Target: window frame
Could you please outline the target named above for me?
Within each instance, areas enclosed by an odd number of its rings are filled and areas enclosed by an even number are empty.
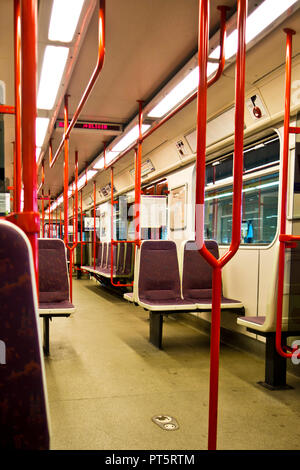
[[[266,250],[271,248],[277,241],[279,232],[280,208],[281,182],[281,175],[282,167],[281,163],[282,147],[282,141],[279,129],[275,128],[267,130],[271,133],[271,132],[279,139],[279,159],[273,162],[271,162],[253,169],[243,172],[243,183],[255,178],[257,178],[278,172],[278,179],[279,183],[278,188],[277,215],[277,225],[273,240],[268,244],[257,244],[253,243],[245,244],[240,244],[239,249],[248,250]],[[219,180],[215,183],[210,183],[205,186],[205,198],[208,192],[228,187],[233,186],[233,176]],[[267,139],[265,136],[248,142],[244,145],[244,150],[256,145]],[[226,152],[226,154],[216,156],[206,164],[210,164],[232,154],[232,152]],[[219,244],[220,249],[228,249],[229,244],[223,244]],[[272,138],[271,134],[268,137]]]

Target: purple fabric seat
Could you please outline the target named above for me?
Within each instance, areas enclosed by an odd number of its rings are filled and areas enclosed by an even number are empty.
[[[124,274],[124,272],[125,264],[124,266],[125,261],[124,256],[125,258],[125,243],[120,243],[119,246],[119,256],[117,270],[116,274],[120,276],[120,275]]]
[[[63,241],[59,239],[39,239],[38,242],[39,264],[39,303],[52,303],[70,300],[69,289],[68,271],[67,270],[65,246]]]
[[[2,354],[0,360],[0,449],[49,450],[49,430],[48,426],[46,389],[43,371],[41,348],[39,341],[36,288],[31,249],[27,238],[21,230],[9,222],[0,220],[0,297],[1,301],[0,320],[0,337]]]
[[[123,274],[126,276],[131,276],[132,274],[133,258],[134,260],[135,247],[133,243],[128,243],[126,248],[125,261],[124,269]]]
[[[98,251],[96,260],[96,264],[97,266],[101,266],[102,264],[103,245],[104,244],[100,242],[98,245]]]
[[[189,309],[195,309],[194,301],[188,300],[184,301],[181,297],[180,280],[176,244],[172,241],[155,241],[147,240],[142,243],[140,250],[139,275],[138,286],[138,297],[139,303],[147,306],[156,308],[165,307],[171,310],[174,306],[174,310],[179,309],[185,310],[185,306]]]
[[[210,309],[212,300],[212,268],[209,264],[199,252],[196,245],[195,241],[187,241],[184,246],[183,259],[182,292],[183,298],[195,302],[199,308],[205,308]],[[206,240],[205,244],[208,250],[218,259],[219,255],[218,244],[213,240]],[[242,302],[224,297],[222,292],[221,304],[228,304],[230,308],[242,308]]]
[[[52,317],[69,317],[75,311],[75,307],[70,301],[69,282],[67,266],[65,245],[63,241],[59,239],[38,239],[39,270],[39,313],[44,322],[44,351],[45,355],[49,355],[50,348],[49,345],[49,322]]]
[[[104,241],[103,246],[102,260],[101,267],[103,268],[107,267],[107,243],[105,242]]]
[[[42,315],[44,309],[45,310],[59,310],[61,311],[72,310],[70,309],[75,310],[75,308],[73,304],[69,301],[65,300],[64,301],[54,302],[53,303],[49,302],[39,303],[39,307],[40,315]]]

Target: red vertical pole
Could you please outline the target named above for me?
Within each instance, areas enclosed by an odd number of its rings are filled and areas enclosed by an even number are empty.
[[[75,242],[77,245],[78,241],[78,152],[76,149],[75,154]]]
[[[21,145],[21,69],[21,21],[20,0],[14,0],[14,59],[15,81],[15,91],[14,89],[15,97],[15,149],[16,155],[14,171],[15,171],[14,186],[14,212],[21,212],[21,201],[22,179]]]
[[[94,195],[94,223],[93,242],[93,250],[94,266],[94,270],[96,266],[96,182],[94,179],[93,183]]]
[[[45,235],[45,217],[44,200],[44,190],[42,190],[42,236],[44,239]]]
[[[57,226],[58,222],[57,207],[55,210],[55,238],[57,238]],[[54,215],[53,218],[54,220]]]
[[[22,85],[21,89],[22,97],[22,149],[24,192],[24,212],[28,214],[28,219],[31,218],[32,226],[28,235],[32,247],[36,276],[36,281],[38,286],[38,248],[37,241],[39,230],[39,218],[37,202],[37,182],[36,159],[36,85],[37,53],[37,4],[36,0],[22,0],[21,28],[22,40],[21,48],[22,52],[22,65],[21,69],[22,75]]]
[[[139,100],[139,118],[138,125],[139,129],[138,146],[135,161],[135,220],[135,240],[137,245],[141,244],[140,243],[140,215],[141,193],[141,165],[142,143],[142,119],[143,121],[142,105],[143,101]]]
[[[61,238],[61,229],[62,225],[61,220],[61,206],[60,209],[60,215],[59,230],[59,238]]]
[[[64,203],[64,241],[67,248],[68,242],[68,181],[69,175],[68,177],[69,154],[69,139],[65,137],[64,144],[64,191],[63,195]],[[65,133],[68,127],[68,95],[65,95],[64,100],[64,128]],[[71,264],[71,258],[70,261]]]
[[[291,79],[292,53],[292,37],[295,33],[295,31],[290,29],[285,29],[286,37],[286,58],[285,81],[285,103],[284,126],[283,151],[283,157],[281,177],[281,201],[280,224],[280,235],[279,239],[280,243],[279,252],[278,278],[277,297],[277,312],[276,335],[276,348],[278,353],[283,357],[292,357],[292,355],[283,351],[281,344],[281,332],[282,326],[283,302],[284,280],[285,254],[285,241],[281,237],[287,234],[286,233],[287,201],[288,179],[289,138],[290,112]]]
[[[49,196],[48,203],[49,201],[48,212],[49,212],[48,217],[49,235],[48,233],[49,238],[52,238],[52,228],[51,211],[51,198],[50,189],[48,192],[48,198]]]
[[[114,220],[113,216],[114,210],[114,188],[113,169],[114,169],[112,165],[111,167],[111,274],[111,282],[113,282],[113,268],[114,270],[113,261],[114,263],[113,257],[113,253],[114,229]]]
[[[14,181],[13,190],[13,211],[16,212],[17,212],[17,208],[16,189],[17,181],[16,163],[16,145],[14,141],[13,144],[13,183]]]
[[[236,105],[235,116],[235,145],[234,154],[233,187],[232,232],[232,240],[228,251],[218,260],[208,251],[204,243],[204,207],[205,183],[206,135],[207,101],[207,81],[206,72],[207,66],[208,44],[209,9],[208,0],[199,0],[199,75],[197,121],[197,152],[196,175],[196,211],[195,230],[197,245],[202,255],[213,268],[211,328],[210,377],[209,408],[208,449],[212,450],[216,449],[217,439],[218,397],[219,364],[220,332],[221,278],[221,269],[235,254],[240,244],[243,165],[243,145],[244,111],[245,65],[245,32],[247,8],[247,0],[238,0],[237,26],[238,32],[238,45],[236,63],[236,86],[235,101]]]
[[[80,239],[81,245],[80,243],[81,251],[81,267],[83,264],[83,222],[82,205],[82,191],[81,189],[80,196],[80,218],[81,222],[80,224],[81,228],[80,229],[81,231],[80,235]]]

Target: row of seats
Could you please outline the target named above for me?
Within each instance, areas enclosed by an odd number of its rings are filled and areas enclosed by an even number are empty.
[[[149,341],[158,348],[162,348],[163,315],[168,314],[211,310],[212,304],[212,268],[200,254],[194,241],[185,241],[181,247],[178,258],[176,243],[172,241],[156,241],[148,240],[142,242],[136,254],[133,292],[124,294],[124,298],[142,307],[150,312],[149,333]],[[244,314],[244,308],[242,302],[227,298],[222,293],[221,304],[222,309],[232,309]],[[210,240],[205,242],[207,249],[217,258],[219,257],[218,246],[216,242]]]
[[[64,241],[60,239],[44,239],[38,239],[39,278],[39,316],[43,318],[44,336],[44,342],[43,346],[45,355],[49,355],[50,349],[49,343],[50,341],[49,334],[50,320],[54,317],[70,317],[75,311],[75,307],[70,300],[70,291],[67,261],[67,255]]]
[[[212,268],[200,254],[194,241],[186,241],[182,244],[178,257],[175,241],[157,241],[147,240],[142,242],[140,249],[137,255],[136,260],[133,292],[124,294],[124,298],[152,311],[165,310],[211,310],[212,294]],[[242,309],[244,305],[240,301],[227,298],[222,295],[221,302],[221,308]],[[214,240],[205,241],[207,249],[217,258],[219,257],[218,246]]]
[[[118,243],[117,245],[113,244],[113,278],[127,278],[131,277],[133,273],[134,245],[133,243]],[[81,266],[81,269],[87,271],[92,275],[108,278],[111,278],[111,243],[104,242],[100,242],[98,246],[98,253],[96,261],[96,266]]]
[[[31,246],[24,232],[15,225],[0,219],[0,297],[1,301],[0,320],[0,340],[3,347],[3,353],[0,362],[0,423],[1,428],[0,437],[0,448],[8,450],[29,450],[48,450],[50,445],[49,418],[47,400],[47,392],[42,352],[40,345],[38,317],[38,303],[35,284],[35,274]]]

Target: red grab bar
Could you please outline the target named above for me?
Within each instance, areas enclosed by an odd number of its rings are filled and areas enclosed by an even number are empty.
[[[113,239],[113,226],[114,228],[113,219],[113,211],[114,205],[118,201],[114,201],[114,192],[113,187],[114,189],[113,172],[113,166],[111,166],[111,265],[110,280],[112,285],[116,287],[131,287],[133,286],[133,282],[128,284],[129,283],[120,283],[118,280],[115,284],[113,277],[113,273],[114,265],[113,260],[114,256],[113,251],[113,246],[118,244],[123,243],[127,244],[132,243],[136,244],[136,241],[120,240],[117,241]]]
[[[15,86],[14,90],[15,98],[15,150],[16,154],[15,163],[15,173],[16,179],[14,183],[15,189],[14,193],[15,205],[15,212],[20,212],[21,208],[22,171],[21,150],[21,73],[21,15],[20,0],[14,0],[14,58],[15,80]]]
[[[196,241],[200,252],[213,268],[211,330],[209,414],[208,439],[208,450],[216,450],[217,437],[218,395],[219,365],[220,331],[221,284],[222,280],[221,275],[223,266],[232,258],[238,249],[240,243],[241,227],[242,189],[243,167],[243,147],[245,76],[245,35],[247,8],[247,0],[238,0],[237,24],[238,34],[238,45],[236,61],[235,116],[235,135],[233,181],[232,237],[229,249],[220,259],[216,259],[207,249],[204,243],[205,160],[206,156],[206,130],[207,108],[207,70],[209,13],[208,0],[199,0],[199,75],[197,121],[197,151],[196,174],[196,210],[195,227]]]
[[[217,8],[221,11],[220,28],[220,53],[218,69],[215,74],[208,82],[207,86],[210,87],[219,79],[223,72],[225,63],[225,50],[226,28],[226,12],[229,8],[225,6],[220,6]],[[198,89],[193,94],[161,120],[142,135],[139,139],[141,143],[150,136],[154,132],[185,107],[193,101],[198,95]],[[136,141],[126,149],[126,150],[122,152],[109,164],[104,167],[104,169],[108,168],[114,164],[131,151],[135,149],[136,145]]]
[[[97,63],[89,82],[78,105],[74,115],[70,123],[65,129],[65,133],[53,158],[49,157],[50,168],[52,168],[56,161],[63,147],[65,140],[69,137],[70,133],[77,121],[80,113],[86,102],[90,94],[101,71],[103,66],[105,54],[105,0],[99,0],[98,30],[98,56]]]
[[[276,349],[279,355],[286,358],[292,358],[294,351],[290,348],[286,348],[293,352],[288,352],[284,351],[281,342],[282,324],[283,302],[284,276],[285,254],[285,249],[288,247],[293,247],[296,242],[300,241],[300,237],[286,234],[287,199],[288,181],[288,169],[289,147],[289,133],[300,133],[300,128],[290,128],[290,106],[291,84],[292,47],[292,37],[295,33],[295,31],[290,29],[284,29],[286,36],[286,58],[285,81],[285,104],[284,127],[283,152],[283,157],[281,179],[282,192],[281,201],[280,228],[279,243],[280,241],[279,254],[278,279],[277,296],[277,309],[276,332]]]

